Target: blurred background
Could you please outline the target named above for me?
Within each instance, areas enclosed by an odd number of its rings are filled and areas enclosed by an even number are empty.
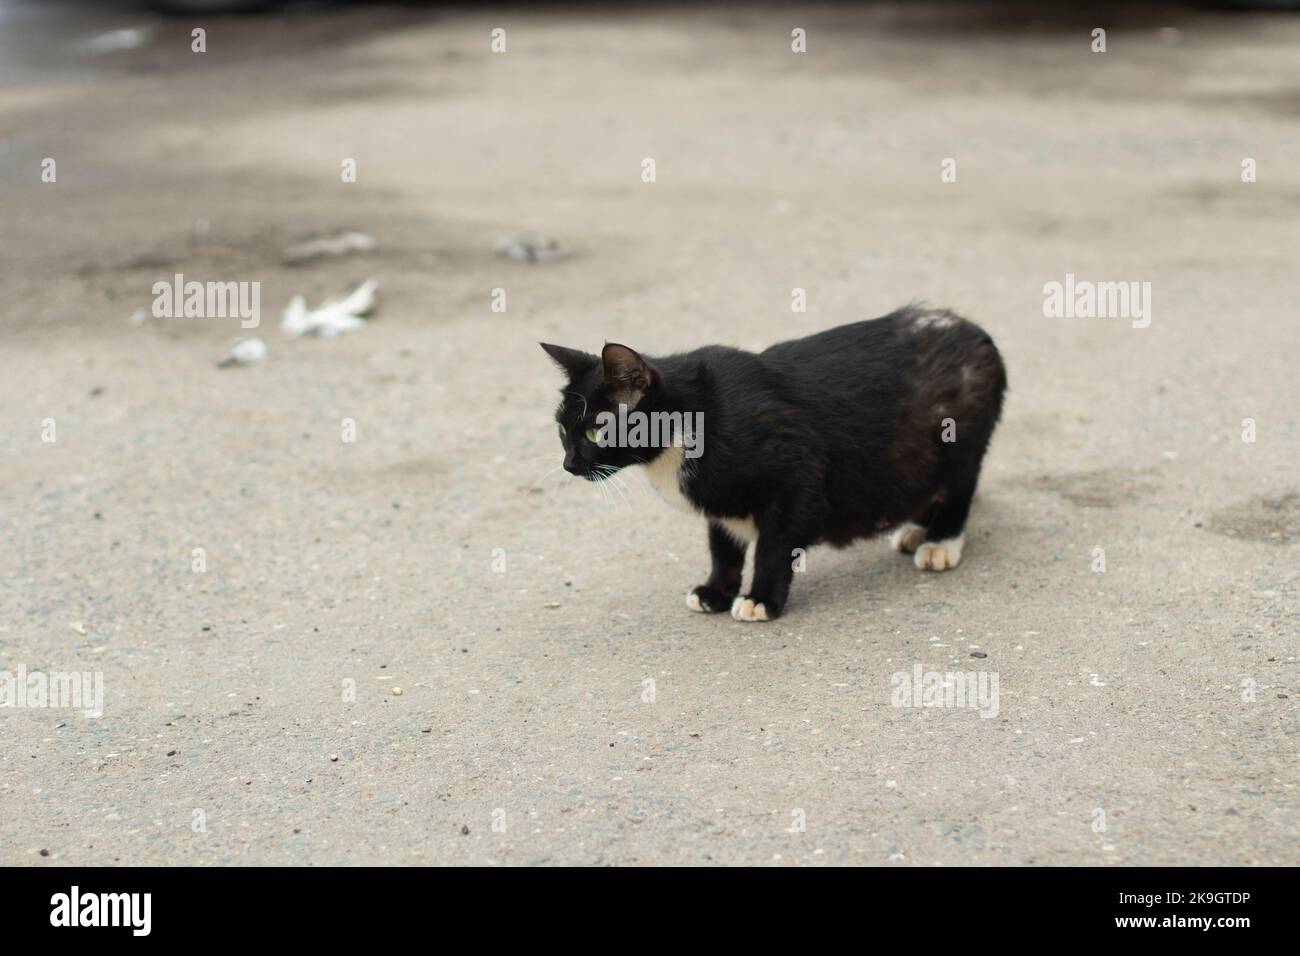
[[[851,3],[811,5],[289,4],[242,16],[175,12],[189,5],[0,1],[0,660],[105,672],[106,718],[95,723],[37,711],[7,714],[0,758],[0,862],[214,862],[1295,862],[1295,584],[1300,181],[1300,19],[1289,12],[1182,4]],[[685,612],[680,597],[708,569],[703,529],[649,496],[563,482],[551,413],[560,381],[537,341],[594,349],[611,339],[654,355],[716,342],[751,348],[888,311],[915,298],[962,311],[990,331],[1007,357],[1011,395],[988,461],[962,569],[926,578],[878,542],[812,554],[786,616],[760,630]],[[966,665],[973,646],[1001,676],[1003,721],[900,712],[888,704],[891,671]],[[1044,317],[1043,286],[1066,277],[1153,283],[1152,323]],[[260,321],[155,317],[153,287],[175,277],[260,284]],[[277,327],[296,296],[312,310],[373,279],[375,303],[338,338],[287,335]],[[789,834],[791,806],[808,810],[808,839]],[[520,822],[503,835],[487,830],[493,808]],[[190,831],[193,807],[210,810],[206,836]],[[641,700],[645,677],[659,679],[660,706]],[[1243,675],[1259,685],[1258,704],[1241,705]],[[249,337],[263,344],[240,362],[226,356]],[[1107,833],[1089,826],[1098,805],[1113,813]],[[342,679],[357,680],[357,702],[339,704]]]

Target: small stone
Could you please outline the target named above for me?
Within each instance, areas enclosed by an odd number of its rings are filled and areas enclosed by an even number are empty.
[[[974,651],[969,655],[974,658],[982,659],[987,658],[987,653],[982,651]]]
[[[545,608],[550,609],[555,609],[561,607],[560,602],[546,602],[544,605]]]
[[[267,355],[267,345],[259,338],[248,338],[239,340],[234,343],[226,357],[216,364],[218,368],[228,368],[234,366],[244,366],[253,365],[264,361]]]
[[[393,696],[401,696],[403,692],[401,687],[396,687],[396,686],[392,688],[391,692]]]
[[[43,848],[39,850],[39,855],[43,857],[48,857],[51,855],[49,850]]]
[[[532,262],[562,258],[568,255],[568,251],[562,247],[557,240],[539,233],[529,231],[517,235],[500,237],[494,245],[497,253],[516,260]]]
[[[81,622],[73,622],[68,625],[73,631],[83,636],[87,634],[86,626]]]
[[[173,750],[168,751],[166,755],[169,757],[174,756],[178,753],[178,751],[173,749]]]
[[[470,829],[467,825],[463,825],[460,831],[462,835],[470,835]]]
[[[338,755],[334,754],[329,757],[330,762],[338,762],[339,758]]]

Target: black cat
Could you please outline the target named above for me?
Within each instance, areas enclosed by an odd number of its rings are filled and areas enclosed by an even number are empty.
[[[950,312],[910,306],[881,318],[854,323],[772,346],[759,354],[716,345],[662,358],[644,358],[625,345],[605,344],[601,357],[545,343],[542,347],[570,376],[557,415],[567,471],[597,481],[628,465],[641,465],[665,499],[707,518],[713,569],[706,583],[688,592],[688,607],[709,613],[730,609],[734,619],[749,621],[775,619],[785,606],[799,549],[822,542],[838,546],[891,529],[894,548],[913,553],[917,568],[939,571],[955,568],[961,558],[965,525],[985,452],[1001,411],[1007,380],[1002,360],[991,338],[978,326]],[[755,570],[748,594],[740,594],[746,547],[755,538]]]

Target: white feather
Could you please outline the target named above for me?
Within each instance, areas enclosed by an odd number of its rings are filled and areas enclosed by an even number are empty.
[[[363,327],[365,323],[362,317],[373,309],[377,284],[373,278],[360,285],[341,299],[327,303],[315,310],[308,310],[303,296],[294,296],[283,314],[280,328],[283,333],[293,336],[313,334],[325,337],[331,337]]]

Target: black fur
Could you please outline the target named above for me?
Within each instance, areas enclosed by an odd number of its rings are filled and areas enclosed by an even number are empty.
[[[774,618],[784,609],[792,577],[792,550],[823,542],[840,547],[910,521],[925,528],[925,541],[942,541],[962,534],[988,442],[1000,415],[1007,378],[993,340],[980,327],[949,312],[910,306],[878,319],[854,323],[775,345],[758,354],[716,345],[662,358],[643,358],[624,346],[607,345],[602,356],[542,345],[570,376],[556,417],[562,428],[566,469],[593,481],[628,465],[644,464],[667,452],[661,448],[599,447],[584,436],[599,412],[616,410],[619,400],[640,411],[703,412],[702,456],[690,461],[680,487],[687,500],[707,518],[752,517],[758,530],[754,577],[747,596]],[[706,583],[693,591],[704,610],[726,611],[740,592],[745,546],[712,520],[708,532],[714,567]],[[944,442],[945,419],[951,419],[956,441]]]

